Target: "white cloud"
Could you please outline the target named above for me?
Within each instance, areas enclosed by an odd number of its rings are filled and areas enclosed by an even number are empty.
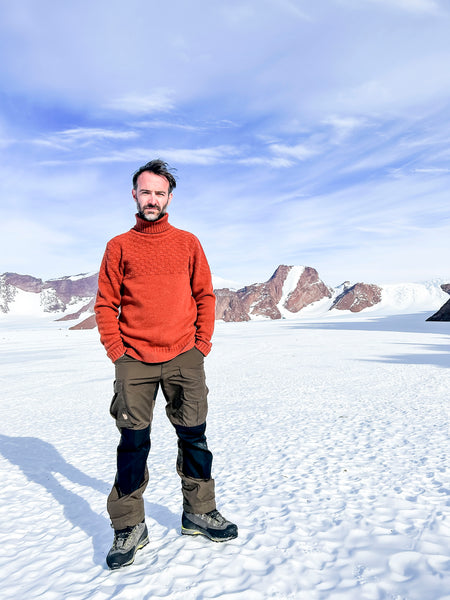
[[[180,123],[173,121],[154,120],[150,121],[143,120],[141,121],[136,121],[131,123],[131,126],[142,129],[148,128],[155,129],[172,129],[185,131],[192,132],[197,132],[204,131],[206,128],[202,126],[185,123]]]
[[[390,9],[395,8],[414,13],[425,13],[434,15],[439,14],[441,10],[441,6],[439,2],[435,0],[363,0],[363,2],[370,3],[376,5],[383,5]]]
[[[222,145],[222,146],[199,148],[158,148],[132,147],[122,151],[115,151],[99,154],[81,159],[72,159],[75,163],[94,164],[124,162],[135,162],[148,161],[150,157],[158,156],[169,162],[184,164],[199,165],[211,165],[219,163],[223,161],[229,160],[238,155],[238,150],[232,146]],[[62,160],[44,161],[41,163],[50,166],[55,166],[61,164],[65,164],[71,160],[66,161]]]
[[[256,156],[252,157],[241,158],[236,161],[240,164],[251,166],[258,166],[276,168],[287,168],[293,166],[294,162],[293,160],[287,158],[275,157],[269,157]]]
[[[147,95],[131,94],[127,94],[116,98],[106,103],[106,107],[110,109],[126,112],[132,114],[140,114],[144,115],[156,112],[166,112],[170,111],[174,108],[173,91],[165,89],[157,89],[152,93]]]
[[[27,140],[27,143],[59,149],[64,149],[73,150],[75,147],[84,146],[101,141],[110,140],[116,141],[121,140],[130,140],[139,136],[135,131],[123,131],[95,128],[79,127],[56,132],[43,138],[38,138],[31,140]]]
[[[160,154],[166,156],[168,161],[190,164],[204,165],[215,164],[222,161],[233,159],[240,152],[233,146],[225,146],[190,149],[165,149],[160,151]]]
[[[336,143],[341,143],[346,140],[353,134],[360,129],[369,125],[368,120],[364,118],[346,115],[341,116],[337,115],[331,115],[323,120],[323,124],[331,126],[334,130],[334,137],[333,141]]]
[[[119,131],[96,128],[84,128],[80,127],[78,128],[68,129],[55,134],[55,136],[70,142],[80,140],[82,141],[86,140],[111,139],[129,139],[134,138],[137,136],[136,132],[130,131]]]
[[[300,9],[299,3],[294,0],[269,0],[269,2],[276,10],[283,9],[290,17],[294,16],[302,20],[311,20],[311,16],[306,12]]]
[[[269,148],[270,148],[271,152],[281,157],[288,157],[296,160],[301,161],[305,160],[317,154],[318,153],[317,149],[309,147],[303,144],[298,144],[293,146],[282,144],[276,143],[278,144],[271,144]]]
[[[431,168],[419,168],[413,169],[413,172],[418,173],[435,174],[439,174],[450,173],[450,168],[429,167]]]

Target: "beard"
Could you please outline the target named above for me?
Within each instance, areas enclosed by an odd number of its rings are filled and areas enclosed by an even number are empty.
[[[140,204],[136,199],[136,204],[138,213],[140,217],[146,220],[151,222],[156,221],[163,217],[166,213],[166,210],[169,202],[168,201],[161,207],[148,203],[142,206]],[[152,209],[151,211],[147,209]]]

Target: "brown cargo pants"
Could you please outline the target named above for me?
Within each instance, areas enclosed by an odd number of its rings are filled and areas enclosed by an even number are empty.
[[[115,362],[116,376],[110,411],[122,435],[117,450],[117,472],[115,481],[107,501],[107,509],[115,530],[135,525],[145,519],[143,495],[149,480],[147,459],[150,448],[150,434],[155,400],[160,386],[166,401],[166,414],[177,432],[178,444],[177,471],[181,479],[184,510],[193,513],[204,513],[215,509],[214,481],[211,477],[212,454],[208,449],[205,436],[208,390],[205,380],[203,356],[195,347],[169,361],[161,363],[144,363],[125,355]]]

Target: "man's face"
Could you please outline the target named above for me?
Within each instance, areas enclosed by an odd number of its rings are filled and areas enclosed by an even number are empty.
[[[166,212],[166,210],[172,198],[172,193],[169,194],[169,183],[166,178],[150,172],[145,171],[139,175],[137,182],[137,189],[132,189],[132,195],[136,202],[138,212],[141,217],[149,221],[155,221],[161,218]]]

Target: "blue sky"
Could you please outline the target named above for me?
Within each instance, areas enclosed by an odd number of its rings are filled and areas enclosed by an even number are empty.
[[[345,280],[381,283],[449,278],[450,202],[450,6],[443,0],[216,0],[168,0],[164,3],[148,0],[80,0],[72,3],[55,0],[0,0],[0,203],[0,272],[15,271],[46,278],[97,270],[107,240],[133,226],[135,209],[131,194],[131,175],[137,167],[155,157],[161,157],[177,168],[178,184],[170,210],[171,223],[199,235],[215,275],[242,283],[267,280],[278,264],[313,265],[325,281],[333,286]]]

